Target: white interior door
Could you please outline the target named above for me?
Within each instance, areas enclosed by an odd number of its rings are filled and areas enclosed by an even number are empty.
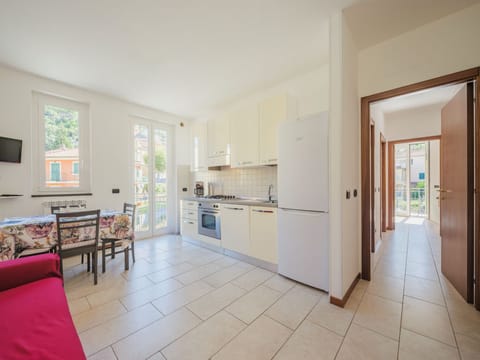
[[[135,228],[137,236],[141,238],[173,232],[175,228],[175,192],[173,158],[173,128],[169,125],[152,122],[141,119],[134,119],[133,126],[134,172],[134,196],[137,207]]]

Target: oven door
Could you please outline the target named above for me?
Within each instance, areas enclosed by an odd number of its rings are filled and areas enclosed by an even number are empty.
[[[219,239],[221,239],[220,228],[220,213],[215,210],[203,209],[199,209],[198,216],[198,232],[203,235]]]

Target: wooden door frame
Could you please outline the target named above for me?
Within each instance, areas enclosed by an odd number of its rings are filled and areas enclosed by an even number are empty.
[[[370,128],[370,105],[375,102],[418,91],[445,85],[448,85],[470,81],[476,81],[476,94],[480,94],[480,66],[470,69],[424,81],[390,90],[367,96],[361,98],[361,195],[361,209],[362,213],[361,220],[362,228],[361,232],[362,238],[362,278],[366,280],[371,280],[371,250],[370,235],[374,220],[371,211],[372,206],[371,201],[371,182],[370,173],[371,169],[370,152],[371,141]],[[480,311],[480,231],[479,227],[480,223],[480,191],[475,192],[474,242],[476,249],[474,256],[474,261],[476,270],[475,275],[477,282],[475,289],[475,306]],[[480,134],[479,118],[480,108],[480,101],[476,101],[475,121],[475,162],[474,166],[475,178],[475,188],[480,190],[480,148],[479,144]]]
[[[387,142],[383,134],[380,132],[380,159],[381,193],[381,233],[386,232],[387,230],[387,217],[386,196],[387,192],[386,181],[386,172],[387,168],[386,155]]]
[[[395,212],[394,199],[395,175],[394,171],[395,167],[394,163],[395,161],[394,150],[394,146],[398,144],[407,143],[424,142],[434,140],[441,140],[441,135],[436,135],[434,136],[422,137],[407,139],[397,140],[388,142],[388,147],[389,155],[388,171],[389,181],[388,194],[389,204],[388,202],[389,214],[388,221],[390,230],[395,230],[395,221],[394,223]]]
[[[374,166],[370,166],[370,177],[371,181],[370,185],[371,207],[371,217],[374,218],[375,214],[375,170]],[[375,122],[370,118],[370,135],[373,139],[370,144],[370,162],[374,162],[375,158],[375,138],[374,140],[375,132]],[[373,223],[371,228],[370,235],[370,241],[371,251],[374,252],[376,247],[375,240],[375,224]]]

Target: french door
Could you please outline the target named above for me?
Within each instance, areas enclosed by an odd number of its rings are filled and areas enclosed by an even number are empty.
[[[172,126],[134,118],[133,125],[134,177],[134,196],[136,207],[135,231],[138,238],[143,238],[172,232],[175,225],[175,218],[173,170],[173,130]]]

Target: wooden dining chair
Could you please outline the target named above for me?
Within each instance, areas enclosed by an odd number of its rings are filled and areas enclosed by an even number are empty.
[[[60,268],[63,275],[63,258],[74,256],[81,254],[87,254],[87,271],[90,271],[90,254],[92,259],[92,270],[94,274],[94,285],[97,285],[98,273],[98,254],[99,232],[100,210],[92,210],[88,211],[84,211],[61,213],[56,213],[57,233],[57,251],[60,257]]]
[[[129,252],[132,251],[132,261],[135,262],[134,234],[135,224],[135,217],[136,205],[127,203],[124,203],[123,209],[123,213],[127,214],[131,219],[131,224],[132,234],[127,238],[109,238],[101,239],[102,263],[102,272],[106,272],[106,257],[110,255],[112,259],[115,258],[115,254],[124,253],[125,259],[125,270],[129,270]],[[111,249],[109,253],[106,252],[107,249]]]

